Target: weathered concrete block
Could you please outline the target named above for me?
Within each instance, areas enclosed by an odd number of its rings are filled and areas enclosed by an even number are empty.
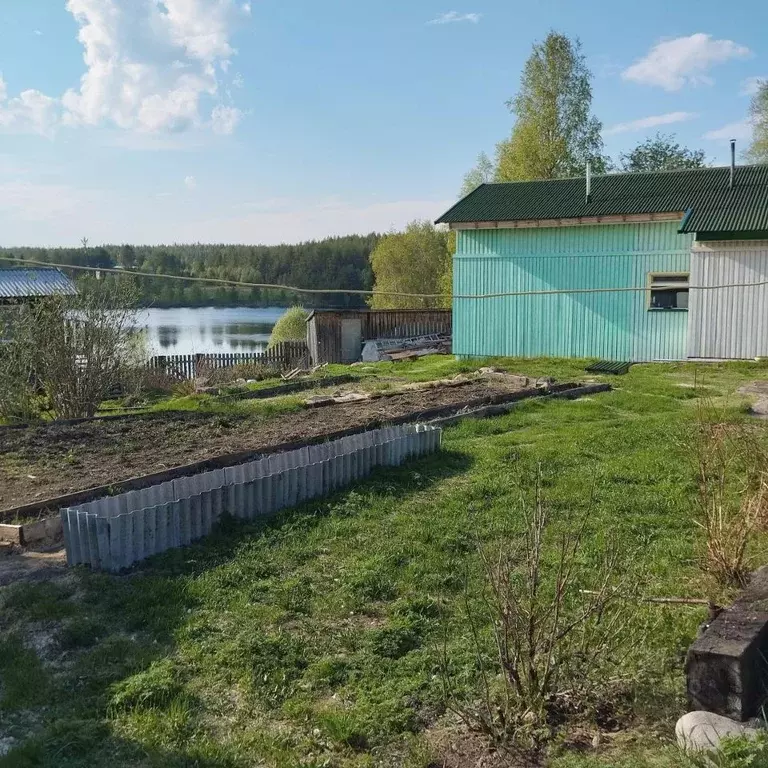
[[[63,536],[62,522],[60,517],[50,517],[36,522],[23,524],[21,527],[21,544],[25,546],[47,546],[55,544],[61,541]]]
[[[4,524],[0,524],[0,542],[6,542],[12,544],[21,545],[21,525]]]
[[[686,661],[687,686],[689,701],[694,709],[705,710],[743,721],[755,716],[768,696],[768,566],[755,573],[750,583],[730,608],[721,612],[689,649]]]

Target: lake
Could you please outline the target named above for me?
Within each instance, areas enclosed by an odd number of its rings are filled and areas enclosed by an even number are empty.
[[[240,307],[227,308],[203,307],[193,308],[146,309],[140,311],[137,324],[146,334],[151,355],[158,355],[236,352],[260,352],[266,348],[274,324],[286,309],[276,307],[262,308]]]

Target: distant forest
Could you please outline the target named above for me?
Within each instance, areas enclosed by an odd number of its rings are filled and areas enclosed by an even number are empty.
[[[205,244],[146,246],[125,245],[71,248],[0,248],[0,266],[19,266],[18,262],[9,261],[3,256],[81,266],[102,267],[121,267],[126,270],[263,283],[285,284],[305,288],[338,288],[370,290],[374,282],[369,257],[381,237],[377,233],[364,236],[337,237],[291,245],[263,246]],[[364,297],[339,295],[298,296],[290,292],[213,285],[156,278],[135,277],[143,306],[166,307],[228,306],[286,306],[299,303],[314,307],[357,307],[365,305]],[[84,274],[72,269],[69,274],[76,279]],[[110,275],[105,279],[120,279]]]

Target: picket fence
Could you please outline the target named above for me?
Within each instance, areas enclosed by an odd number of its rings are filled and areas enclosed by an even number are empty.
[[[283,453],[270,455],[247,463],[177,479],[155,486],[93,501],[79,506],[60,509],[68,565],[88,564],[94,569],[117,572],[158,553],[186,545],[209,534],[224,513],[244,520],[252,520],[330,493],[368,475],[375,466],[398,466],[410,458],[438,451],[441,443],[441,429],[430,425],[412,424],[374,430]]]
[[[262,364],[285,371],[300,366],[308,365],[308,347],[304,341],[287,341],[278,344],[262,352],[246,353],[225,353],[153,356],[148,363],[148,368],[161,371],[177,378],[192,379],[200,375],[203,369],[215,369],[231,367],[242,364],[253,363]]]

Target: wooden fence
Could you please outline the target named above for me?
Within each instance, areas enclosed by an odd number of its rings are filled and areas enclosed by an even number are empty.
[[[148,364],[149,368],[160,370],[178,378],[189,379],[195,378],[200,372],[201,367],[217,369],[231,367],[242,364],[262,364],[282,370],[287,370],[308,364],[308,348],[304,341],[286,341],[260,353],[225,353],[178,355],[162,355],[151,358]]]

